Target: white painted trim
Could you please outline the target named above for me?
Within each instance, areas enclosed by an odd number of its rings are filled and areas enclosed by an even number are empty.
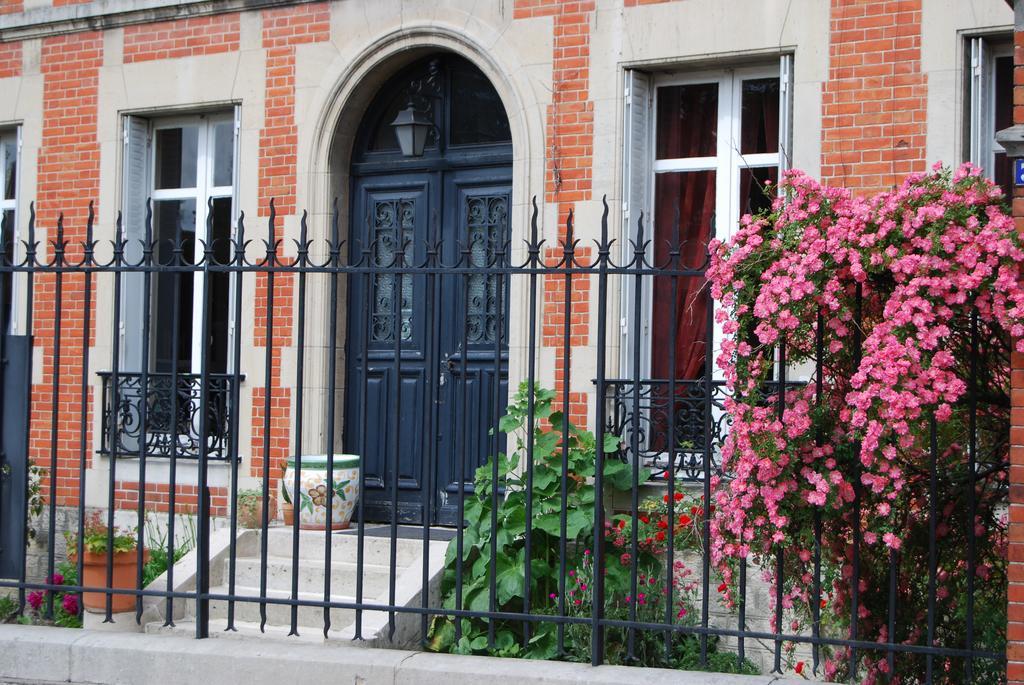
[[[214,170],[214,126],[226,123],[232,124],[237,139],[236,109],[228,113],[202,114],[187,116],[174,116],[153,120],[151,141],[152,153],[150,157],[150,178],[151,196],[154,201],[192,200],[195,204],[195,222],[192,228],[195,235],[195,259],[197,264],[203,257],[202,244],[211,239],[207,232],[208,203],[211,199],[232,198],[232,208],[236,204],[235,186],[213,186]],[[158,131],[185,127],[197,127],[195,187],[155,189],[157,160],[156,135]],[[205,297],[206,281],[204,272],[194,272],[193,279],[191,365],[191,373],[200,373],[205,345],[202,339],[202,303]],[[237,183],[238,166],[236,142],[233,146],[233,152],[236,156],[233,166],[233,184]],[[232,344],[231,331],[226,342],[229,351]]]
[[[12,254],[6,256],[14,264],[19,261],[19,242],[20,232],[18,227],[19,217],[18,207],[20,192],[20,178],[22,171],[22,127],[19,125],[13,129],[0,133],[0,212],[13,210],[12,231]],[[15,274],[11,279],[11,309],[8,324],[8,333],[17,334],[20,328],[19,311],[19,279]],[[14,142],[15,162],[14,197],[9,199],[2,198],[2,190],[6,188],[7,182],[5,175],[7,164],[5,150],[10,142]]]

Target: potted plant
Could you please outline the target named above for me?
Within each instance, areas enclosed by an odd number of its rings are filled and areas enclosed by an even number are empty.
[[[302,455],[297,497],[291,490],[295,487],[296,457],[288,457],[281,487],[282,498],[299,516],[300,528],[314,530],[340,530],[348,528],[359,496],[360,478],[360,460],[357,455],[345,454],[335,454],[331,460],[325,455]],[[328,523],[328,502],[330,502],[330,519]]]
[[[115,527],[112,531],[102,519],[99,511],[95,511],[85,522],[81,544],[83,586],[93,588],[135,589],[138,570],[138,539],[135,529]],[[106,593],[93,591],[83,593],[82,604],[87,611],[97,613],[106,611]],[[135,609],[136,595],[112,594],[111,599],[111,611],[123,612]],[[79,550],[79,541],[76,532],[65,532],[69,559],[75,564]],[[108,585],[107,580],[108,542],[112,542],[113,558],[112,584]]]
[[[258,528],[262,527],[263,517],[263,491],[261,485],[253,489],[246,489],[238,492],[236,503],[238,524],[244,528]]]

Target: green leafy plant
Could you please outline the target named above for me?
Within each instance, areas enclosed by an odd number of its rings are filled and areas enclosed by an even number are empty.
[[[550,595],[557,591],[559,559],[564,549],[570,567],[594,546],[595,489],[592,481],[596,467],[597,446],[593,433],[577,428],[555,409],[555,392],[537,387],[532,390],[534,430],[529,434],[530,387],[522,384],[498,426],[515,444],[510,454],[500,453],[475,472],[473,493],[466,496],[462,558],[458,558],[457,542],[453,540],[448,547],[442,581],[445,609],[542,613],[549,608]],[[557,648],[554,623],[539,624],[524,647],[522,622],[495,620],[495,646],[488,645],[489,625],[485,619],[461,619],[459,639],[452,617],[436,617],[431,625],[431,650],[545,658],[554,657]],[[617,458],[607,458],[603,473],[606,493],[629,490],[632,482],[632,467]],[[616,453],[620,442],[619,436],[607,435],[602,446],[604,453]],[[456,568],[462,566],[461,606],[456,607]],[[530,605],[525,604],[526,564],[530,565]],[[493,572],[496,589],[494,607],[490,605],[490,585]],[[533,468],[527,469],[528,440],[532,445]],[[532,510],[527,518],[526,499],[532,484]],[[527,525],[532,535],[529,559],[525,545]]]
[[[168,529],[162,526],[155,517],[151,520],[147,513],[146,522],[146,546],[148,553],[148,558],[143,567],[143,587],[147,587],[167,570],[170,564],[167,543]],[[174,551],[174,563],[178,562],[196,546],[196,531],[194,518],[190,515],[183,518],[183,533],[180,540],[176,540]]]
[[[10,595],[2,595],[0,598],[0,623],[8,623],[18,615],[18,602]]]
[[[25,532],[25,546],[29,545],[38,537],[38,531],[34,525],[44,510],[44,499],[42,489],[42,481],[48,471],[29,457],[28,464],[28,477],[26,509],[28,514]],[[4,478],[9,478],[12,472],[9,464],[5,463],[0,468],[0,473]]]
[[[101,512],[95,511],[86,519],[83,529],[82,547],[89,553],[98,554],[106,553],[108,542],[112,541],[112,545],[114,553],[130,552],[135,550],[138,544],[137,533],[136,529],[125,527],[115,527],[111,529],[102,518]],[[78,551],[79,542],[77,533],[73,531],[65,531],[65,537],[69,554],[74,554]]]

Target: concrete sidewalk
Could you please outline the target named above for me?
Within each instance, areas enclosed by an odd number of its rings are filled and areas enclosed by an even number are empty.
[[[81,685],[139,685],[150,683],[213,685],[227,684],[328,683],[340,685],[476,685],[484,681],[489,685],[556,685],[582,683],[634,685],[794,685],[808,682],[765,676],[745,676],[612,666],[591,667],[584,664],[453,655],[356,647],[345,645],[321,645],[257,638],[233,640],[198,640],[184,637],[0,624],[0,683],[73,683]]]

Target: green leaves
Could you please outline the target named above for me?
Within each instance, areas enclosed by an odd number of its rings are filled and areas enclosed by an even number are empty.
[[[445,556],[445,571],[442,576],[443,607],[455,609],[454,592],[455,569],[461,564],[463,584],[463,607],[474,611],[489,612],[492,576],[496,611],[542,613],[550,610],[550,594],[557,591],[559,558],[564,548],[573,558],[565,560],[573,566],[584,548],[593,548],[596,493],[592,482],[597,462],[597,443],[593,434],[566,421],[562,413],[552,409],[557,397],[553,391],[521,384],[498,427],[508,435],[509,454],[496,454],[498,483],[494,483],[495,467],[494,457],[475,471],[473,494],[467,494],[464,508],[463,555],[457,559],[457,539],[451,542]],[[456,642],[453,619],[445,618],[432,623],[429,647],[436,651],[550,658],[555,656],[557,647],[553,623],[536,623],[525,646],[521,622],[496,620],[494,645],[488,644],[488,619],[462,619],[462,637]],[[605,457],[605,491],[631,489],[633,469],[614,457]],[[605,434],[602,449],[606,455],[619,451],[620,436]],[[531,569],[530,606],[524,606],[526,565]],[[531,491],[527,492],[526,465],[529,459],[532,474]],[[526,538],[529,530],[532,543],[527,557]],[[534,419],[530,422],[530,394]],[[532,504],[527,512],[527,493]],[[565,521],[564,542],[562,528],[563,516]],[[492,531],[492,517],[498,524]]]

